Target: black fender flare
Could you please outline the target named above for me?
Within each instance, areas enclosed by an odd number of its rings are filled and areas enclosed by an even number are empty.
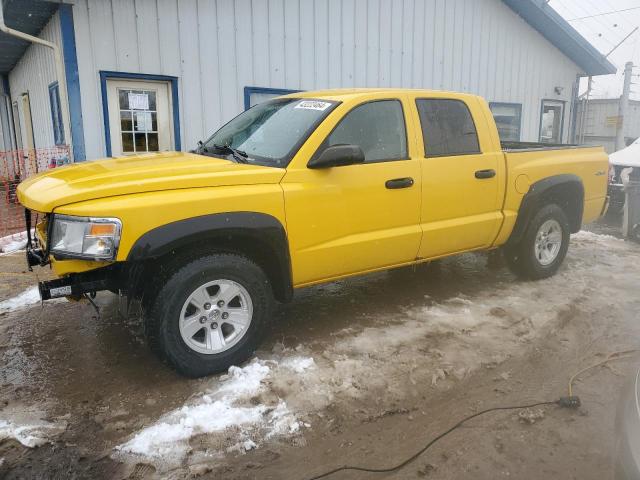
[[[243,251],[241,247],[236,250],[233,246],[224,250],[246,255],[254,260],[256,256],[263,260],[261,266],[271,281],[274,294],[279,301],[290,301],[293,295],[291,261],[286,230],[279,220],[268,214],[253,212],[240,211],[234,212],[213,214],[189,218],[160,226],[149,231],[136,240],[127,257],[127,262],[135,263],[156,259],[189,246],[210,244],[215,251],[216,241],[225,243],[226,247],[235,244],[239,238],[253,246],[250,251]]]
[[[584,188],[582,180],[577,175],[571,174],[560,174],[542,179],[532,184],[522,200],[513,230],[507,242],[508,246],[515,245],[521,240],[525,233],[527,227],[532,218],[539,209],[548,202],[549,195],[554,191],[562,187],[572,188],[580,192],[580,200],[576,206],[575,218],[570,219],[571,233],[578,232],[581,226],[584,206]]]

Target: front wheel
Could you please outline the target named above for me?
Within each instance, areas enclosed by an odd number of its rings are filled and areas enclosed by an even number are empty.
[[[522,278],[534,280],[546,278],[555,274],[564,260],[568,249],[570,238],[570,227],[565,213],[559,206],[552,204],[543,207],[534,215],[529,224],[522,239],[518,244],[505,247],[505,256],[511,270]]]
[[[217,254],[198,258],[185,265],[170,276],[158,294],[145,320],[148,339],[156,351],[184,376],[199,377],[226,370],[232,365],[236,365],[249,358],[261,341],[272,314],[274,302],[270,285],[265,274],[255,263],[241,256],[229,254]]]

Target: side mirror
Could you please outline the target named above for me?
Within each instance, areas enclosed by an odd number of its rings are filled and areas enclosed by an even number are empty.
[[[357,164],[364,163],[365,157],[363,150],[357,145],[342,144],[328,147],[317,157],[312,159],[308,164],[307,167],[311,169],[318,169]]]

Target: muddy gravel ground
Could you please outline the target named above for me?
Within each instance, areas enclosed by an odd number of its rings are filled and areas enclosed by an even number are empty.
[[[383,469],[400,462],[464,417],[485,408],[554,400],[566,393],[570,375],[612,353],[640,347],[640,246],[610,236],[611,226],[603,223],[573,236],[567,261],[555,278],[539,282],[521,282],[509,273],[498,254],[467,254],[426,265],[342,281],[297,292],[293,303],[280,307],[271,332],[254,359],[224,375],[197,380],[183,379],[155,358],[145,345],[137,313],[126,314],[118,296],[99,293],[100,316],[87,303],[36,303],[28,289],[50,274],[47,270],[26,273],[22,253],[0,256],[0,478],[33,478],[150,479],[155,478],[304,479],[344,464]],[[585,372],[574,386],[584,405],[575,411],[554,406],[491,413],[473,420],[443,439],[400,471],[385,473],[340,472],[331,479],[406,478],[461,479],[528,478],[610,479],[613,470],[614,418],[620,392],[639,359],[630,358]],[[5,302],[22,294],[21,307]]]

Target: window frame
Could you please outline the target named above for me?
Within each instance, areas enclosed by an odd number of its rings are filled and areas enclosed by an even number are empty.
[[[245,86],[243,90],[244,109],[245,111],[252,108],[251,103],[251,94],[272,94],[278,96],[286,95],[303,92],[303,90],[288,89],[282,88],[265,87],[249,86]]]
[[[342,116],[322,141],[310,159],[308,163],[310,163],[318,157],[327,147],[326,142],[336,129],[349,114],[355,109],[368,104],[386,101],[394,101],[400,104],[404,124],[406,152],[406,158],[392,159],[383,159],[372,161],[366,161],[358,165],[365,165],[370,164],[412,160],[409,151],[409,147],[407,125],[407,120],[403,103],[401,99],[397,97],[390,97],[388,98],[384,98],[368,100],[353,106]]]
[[[167,84],[169,88],[170,114],[172,120],[171,127],[173,128],[172,137],[174,151],[182,151],[182,143],[180,117],[180,96],[178,86],[178,77],[163,75],[100,70],[99,72],[104,134],[106,157],[112,157],[112,143],[110,125],[109,108],[108,81],[127,81],[158,82]]]
[[[518,135],[516,140],[504,140],[507,141],[517,141],[517,142],[521,141],[522,125],[522,115],[523,107],[522,103],[506,102],[489,102],[489,107],[495,122],[495,116],[492,109],[493,106],[500,107],[516,107],[518,112],[518,120],[519,118],[518,127]],[[496,126],[497,128],[497,121]]]
[[[51,116],[54,138],[54,143],[56,146],[65,145],[65,136],[63,118],[61,107],[61,103],[59,91],[59,84],[57,80],[48,85],[49,97]],[[55,98],[57,115],[54,112],[54,96]]]
[[[415,105],[418,118],[420,131],[423,141],[424,157],[425,159],[432,158],[453,157],[458,156],[479,155],[483,154],[482,148],[475,119],[467,103],[461,99],[445,97],[415,97]],[[422,125],[422,119],[420,115],[420,110],[418,104],[419,99],[427,101],[432,100],[441,100],[454,101],[462,104],[466,109],[470,117],[475,130],[478,148],[478,151],[473,152],[455,153],[447,153],[435,155],[429,155],[427,151],[427,146],[423,128]]]
[[[547,143],[550,145],[559,145],[563,144],[564,130],[565,117],[566,111],[566,105],[567,101],[563,100],[548,98],[542,98],[540,104],[539,126],[538,133],[538,142],[543,143]],[[560,133],[558,142],[543,142],[542,137],[542,123],[544,111],[545,102],[550,102],[558,104],[561,104],[562,110],[562,115],[560,125]]]

